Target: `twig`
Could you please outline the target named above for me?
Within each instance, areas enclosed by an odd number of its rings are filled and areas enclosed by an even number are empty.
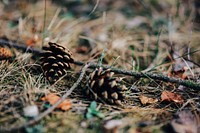
[[[90,65],[91,64],[87,64],[82,68],[81,73],[78,79],[69,90],[67,89],[65,90],[65,94],[53,105],[45,111],[38,116],[32,120],[31,120],[26,123],[19,126],[7,129],[1,129],[0,127],[0,132],[7,132],[19,130],[23,128],[25,128],[38,122],[39,121],[54,110],[57,106],[67,98],[80,83],[82,80],[87,69]]]
[[[100,66],[103,67],[105,69],[106,69],[110,68],[112,72],[115,72],[117,74],[122,74],[136,77],[137,78],[150,78],[156,80],[161,80],[161,81],[174,83],[188,87],[196,90],[200,90],[200,83],[196,83],[192,81],[188,80],[184,80],[177,78],[169,77],[161,74],[149,73],[136,72],[130,71],[125,70],[112,67],[108,66]],[[99,67],[97,64],[91,64],[89,68],[93,68],[92,69]],[[74,64],[79,65],[84,65],[84,63],[83,62],[75,61]]]
[[[170,77],[164,75],[152,73],[148,73],[136,72],[124,70],[108,66],[101,66],[102,67],[105,69],[106,69],[110,68],[111,70],[112,71],[118,74],[122,74],[136,77],[137,78],[151,78],[155,80],[159,80],[167,82],[175,83],[181,85],[197,90],[200,90],[200,83],[196,83],[192,81],[188,80],[184,80],[176,78]],[[4,40],[0,39],[0,45],[5,44],[3,45],[11,46],[17,49],[19,49],[23,51],[30,52],[36,55],[42,52],[41,50],[33,48],[28,48],[25,46],[17,44],[12,42],[8,42]],[[81,66],[85,64],[84,62],[76,61],[72,62],[76,65],[77,65]],[[99,67],[99,65],[97,64],[91,64],[89,67],[89,68],[94,69],[98,67]],[[195,50],[193,53],[196,52]],[[183,56],[178,57],[180,58]]]
[[[90,16],[93,12],[94,14],[94,12],[97,8],[99,4],[99,0],[97,0],[95,5],[92,10],[89,14],[88,16]]]
[[[15,48],[19,50],[23,50],[21,51],[31,53],[38,54],[42,52],[40,49],[39,49],[28,47],[24,44],[19,44],[12,41],[8,41],[3,39],[0,39],[0,46],[6,46]]]

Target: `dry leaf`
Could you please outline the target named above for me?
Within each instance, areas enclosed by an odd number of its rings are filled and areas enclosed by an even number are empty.
[[[168,76],[173,77],[182,78],[180,79],[185,79],[189,76],[186,74],[187,67],[184,67],[184,68],[178,71],[173,71],[168,74]]]
[[[71,101],[69,100],[65,100],[60,104],[58,105],[58,109],[59,108],[62,110],[66,111],[70,109],[72,105]]]
[[[47,101],[52,105],[56,103],[60,98],[60,97],[55,94],[51,93],[46,96],[42,98],[41,99],[41,100],[46,101]]]
[[[39,39],[38,35],[36,34],[35,33],[34,37],[27,40],[26,43],[27,46],[33,47],[37,44],[36,43]]]
[[[150,104],[158,102],[158,100],[156,99],[151,98],[141,95],[139,98],[141,102],[143,105]]]
[[[29,39],[26,41],[26,45],[32,47],[35,45],[36,41],[33,39]]]
[[[184,101],[181,95],[167,91],[163,91],[161,95],[161,101],[165,101],[172,102],[172,101],[176,103],[183,104]]]
[[[46,96],[42,98],[41,99],[41,100],[49,102],[52,106],[54,104],[61,98],[55,94],[51,93]],[[60,109],[65,111],[70,109],[72,105],[71,101],[67,99],[65,100],[57,106],[57,108],[61,108]]]
[[[0,48],[0,60],[8,59],[13,57],[14,56],[10,49],[9,48],[1,47]]]

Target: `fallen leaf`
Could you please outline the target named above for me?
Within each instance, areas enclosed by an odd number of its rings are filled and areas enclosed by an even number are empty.
[[[33,39],[29,39],[26,41],[26,45],[32,47],[35,45],[36,41]]]
[[[181,104],[183,104],[184,101],[181,95],[167,91],[163,91],[161,95],[161,101],[173,102]]]
[[[1,47],[0,48],[0,60],[8,59],[13,57],[14,56],[10,49],[9,48]]]
[[[52,106],[54,104],[61,98],[55,94],[51,93],[46,96],[41,98],[41,100],[49,102]]]
[[[46,96],[42,98],[41,99],[41,100],[49,102],[52,106],[53,105],[61,98],[55,94],[51,93]],[[57,106],[57,108],[61,108],[60,109],[65,111],[70,109],[72,105],[71,101],[68,99],[65,100]]]
[[[155,99],[151,98],[141,95],[139,98],[141,102],[143,105],[150,104],[158,102],[158,99]]]
[[[69,100],[65,100],[60,104],[58,105],[58,109],[59,108],[62,110],[66,111],[70,109],[72,105],[71,101]]]
[[[26,41],[26,45],[32,47],[33,47],[37,44],[36,43],[39,39],[38,35],[36,34],[35,33],[34,37],[27,40]]]
[[[187,67],[185,67],[182,69],[177,71],[173,71],[168,74],[168,76],[175,77],[183,79],[185,79],[189,76],[186,74]]]

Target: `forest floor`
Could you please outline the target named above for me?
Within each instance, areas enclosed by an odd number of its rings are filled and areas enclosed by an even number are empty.
[[[194,22],[195,10],[192,2],[186,1],[176,1],[168,0],[164,1],[152,0],[125,1],[99,0],[95,1],[79,0],[70,1],[62,0],[58,1],[54,0],[39,1],[35,0],[25,1],[15,1],[5,0],[0,2],[0,89],[0,132],[25,132],[29,133],[42,132],[52,133],[57,132],[103,132],[114,133],[118,132],[139,133],[160,133],[175,132],[200,133],[200,127],[200,43],[199,24]],[[83,65],[77,65],[77,63],[71,63],[71,68],[63,78],[52,84],[44,77],[39,61],[40,54],[33,52],[27,52],[15,47],[5,46],[2,40],[9,42],[13,42],[17,45],[30,49],[36,49],[42,51],[42,47],[48,45],[48,42],[55,42],[70,50],[75,61],[84,62],[107,66],[112,70],[116,68],[124,72],[116,72],[113,76],[121,78],[121,83],[129,89],[125,92],[126,98],[122,100],[122,106],[113,104],[105,103],[90,98],[85,92],[87,90],[88,78],[94,68],[88,68],[82,80],[67,98],[67,103],[65,110],[61,107],[55,109],[41,119],[29,125],[25,124],[35,119],[52,106],[57,101],[51,101],[62,97],[73,86],[80,76]],[[126,71],[142,74],[136,77],[124,73]],[[177,79],[181,82],[172,82],[166,78],[173,79]],[[159,78],[151,77],[153,74],[162,76]],[[188,85],[183,86],[182,81]],[[48,98],[48,94],[53,94]],[[27,107],[31,107],[27,112]]]

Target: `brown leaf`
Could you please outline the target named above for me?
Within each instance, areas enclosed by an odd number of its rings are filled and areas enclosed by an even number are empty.
[[[65,111],[69,110],[72,106],[72,104],[70,100],[68,99],[64,100],[61,104],[59,104],[57,108],[61,108],[60,109]]]
[[[55,94],[51,93],[46,96],[41,98],[41,100],[49,102],[52,106],[54,104],[61,98]]]
[[[0,48],[0,60],[8,59],[13,57],[14,56],[10,49],[9,48],[1,47]]]
[[[181,95],[167,91],[163,91],[161,95],[161,101],[173,102],[181,104],[183,104],[184,101]]]
[[[141,102],[143,105],[150,104],[158,102],[158,99],[155,99],[151,98],[141,95],[139,98]]]
[[[34,47],[38,41],[39,39],[38,35],[36,33],[33,38],[28,38],[30,39],[26,40],[26,45],[32,47]]]
[[[51,93],[46,96],[41,98],[41,100],[49,102],[52,106],[53,105],[61,98],[55,94]],[[60,109],[65,111],[70,109],[72,105],[71,101],[67,99],[65,100],[57,106],[57,108],[61,108]]]
[[[26,41],[26,45],[31,47],[35,46],[36,41],[33,39],[29,39]]]
[[[186,74],[186,70],[189,68],[185,67],[184,68],[178,71],[173,71],[168,74],[168,76],[175,77],[183,79],[185,79],[189,76]]]

